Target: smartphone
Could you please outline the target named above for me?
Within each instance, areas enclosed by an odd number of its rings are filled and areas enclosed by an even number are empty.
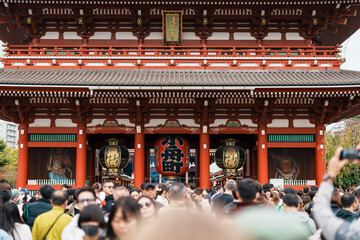
[[[360,160],[360,151],[356,149],[343,149],[340,156],[340,160],[346,159],[351,160]]]

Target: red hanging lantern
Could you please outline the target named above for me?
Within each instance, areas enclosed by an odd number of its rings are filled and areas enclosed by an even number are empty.
[[[184,138],[176,136],[166,136],[156,140],[155,142],[154,161],[157,171],[161,174],[165,176],[172,176],[171,180],[176,178],[176,177],[184,174],[188,170],[190,159],[190,148],[188,140]]]

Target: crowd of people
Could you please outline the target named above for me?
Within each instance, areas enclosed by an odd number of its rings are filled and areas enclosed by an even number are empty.
[[[96,183],[92,186],[85,186],[76,190],[64,184],[62,190],[55,190],[49,185],[42,185],[38,192],[32,197],[27,189],[12,189],[6,184],[0,184],[0,239],[28,240],[59,239],[66,240],[79,239],[90,240],[95,239],[123,240],[201,239],[211,240],[224,239],[328,239],[360,239],[359,204],[360,189],[349,192],[333,187],[334,179],[347,160],[340,161],[340,148],[329,163],[328,171],[320,188],[314,186],[297,191],[290,187],[284,189],[270,184],[262,185],[252,179],[244,179],[238,183],[231,179],[227,180],[225,186],[217,186],[207,189],[196,187],[194,183],[187,186],[180,182],[169,182],[165,184],[143,183],[140,188],[133,187],[117,186],[112,182]]]

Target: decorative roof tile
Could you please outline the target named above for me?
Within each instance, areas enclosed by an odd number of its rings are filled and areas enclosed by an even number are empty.
[[[329,86],[360,86],[360,72],[340,70],[330,70],[326,71],[312,70],[251,70],[133,70],[83,69],[2,69],[0,72],[0,85],[40,85],[47,86],[138,86],[142,87],[151,86],[175,86],[224,87],[228,86],[249,87],[277,87],[296,86],[303,87],[320,86],[324,87]]]

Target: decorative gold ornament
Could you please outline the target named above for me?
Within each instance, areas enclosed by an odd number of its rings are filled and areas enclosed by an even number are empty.
[[[31,17],[27,17],[27,24],[31,24],[32,22],[32,18]]]
[[[203,25],[207,25],[208,23],[208,19],[207,18],[203,18]]]
[[[313,25],[317,25],[318,24],[318,20],[319,19],[315,18],[313,20]]]
[[[81,16],[78,20],[78,24],[83,24],[83,18]]]
[[[142,25],[142,20],[139,16],[139,18],[137,18],[137,23],[138,25]]]
[[[262,25],[266,25],[267,23],[267,22],[266,18],[262,18],[261,21]]]

